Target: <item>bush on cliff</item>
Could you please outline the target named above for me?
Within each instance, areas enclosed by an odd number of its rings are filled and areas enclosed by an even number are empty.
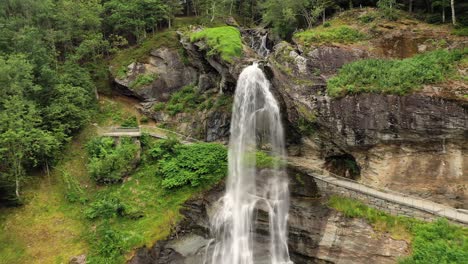
[[[341,68],[336,76],[328,80],[327,89],[329,95],[335,97],[343,96],[347,94],[353,94],[369,92],[376,93],[398,94],[403,95],[419,89],[422,85],[435,83],[443,81],[455,74],[456,64],[466,56],[468,49],[451,51],[443,50],[438,50],[422,54],[409,58],[401,60],[371,59],[362,60],[347,64]]]

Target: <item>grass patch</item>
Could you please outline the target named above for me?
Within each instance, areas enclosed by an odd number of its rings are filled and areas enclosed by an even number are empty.
[[[336,196],[332,196],[328,203],[330,207],[342,212],[345,216],[355,218],[363,218],[369,221],[372,226],[377,230],[383,232],[388,232],[396,239],[404,239],[412,242],[412,254],[408,257],[398,262],[402,264],[445,263],[464,263],[468,257],[468,229],[451,224],[445,219],[440,219],[434,222],[425,222],[411,218],[398,216],[393,216],[386,213],[369,207],[358,201],[352,199]]]
[[[455,28],[452,32],[453,35],[462,36],[468,36],[468,27],[461,27],[459,28]]]
[[[331,27],[329,23],[328,26],[321,26],[314,29],[308,30],[294,34],[294,40],[302,44],[307,45],[315,44],[334,43],[342,43],[346,44],[353,43],[363,40],[367,39],[366,35],[355,29],[350,27],[341,25],[335,27]]]
[[[231,26],[223,26],[221,27],[207,28],[197,32],[190,34],[190,41],[193,42],[200,40],[205,40],[210,49],[207,55],[219,55],[224,61],[228,62],[232,62],[234,58],[241,56],[242,52],[242,44],[241,37],[240,33],[238,29]]]
[[[329,95],[335,97],[343,96],[347,94],[354,94],[367,92],[378,93],[396,94],[403,95],[414,91],[420,89],[422,85],[440,82],[445,80],[455,75],[457,63],[467,56],[468,49],[451,51],[443,50],[439,50],[418,55],[411,58],[400,60],[370,59],[362,60],[347,64],[341,68],[336,76],[328,80],[327,85],[327,90]]]

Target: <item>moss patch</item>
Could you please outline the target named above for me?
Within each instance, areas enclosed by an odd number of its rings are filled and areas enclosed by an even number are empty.
[[[240,33],[238,29],[230,26],[223,26],[221,27],[207,28],[197,32],[190,34],[190,41],[193,42],[204,39],[210,48],[208,55],[219,55],[223,60],[228,62],[232,62],[234,58],[241,56],[242,52],[242,44],[241,37]]]

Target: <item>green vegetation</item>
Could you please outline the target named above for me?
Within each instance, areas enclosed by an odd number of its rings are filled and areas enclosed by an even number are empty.
[[[171,97],[167,103],[158,102],[153,105],[153,110],[157,112],[164,111],[168,113],[169,115],[174,116],[179,113],[189,113],[195,110],[201,111],[207,109],[218,109],[231,110],[233,100],[232,96],[226,95],[218,95],[215,97],[200,93],[196,86],[189,85],[184,87],[180,90],[172,94]]]
[[[386,213],[369,207],[355,200],[337,196],[332,196],[328,203],[329,206],[341,212],[348,217],[367,219],[375,229],[382,232],[389,232],[394,238],[399,239],[411,240],[412,244],[412,254],[408,257],[399,262],[405,264],[442,263],[463,263],[468,257],[468,229],[451,224],[446,219],[440,219],[434,222],[424,222],[412,218],[397,216],[393,216]]]
[[[154,104],[153,109],[155,111],[168,111],[169,115],[174,116],[179,113],[184,112],[189,112],[193,110],[198,108],[201,103],[205,101],[206,98],[200,93],[198,91],[195,86],[189,85],[184,87],[180,90],[172,94],[170,100],[166,103],[159,102]]]
[[[331,43],[352,43],[367,39],[366,38],[366,35],[362,33],[355,29],[351,28],[347,26],[340,26],[336,27],[321,27],[297,33],[293,37],[299,42],[306,45],[316,44]]]
[[[234,58],[241,56],[242,52],[242,44],[241,37],[240,33],[238,29],[230,26],[223,26],[221,27],[207,28],[200,31],[191,34],[189,39],[193,42],[203,39],[207,44],[210,48],[207,55],[218,55],[224,60],[228,62],[232,62]]]
[[[173,154],[169,157],[164,157],[161,146],[157,146],[152,151],[152,156],[160,159],[160,172],[163,177],[162,186],[167,189],[170,189],[187,185],[194,187],[215,183],[227,175],[227,151],[225,147],[219,144],[211,143],[194,143],[196,144],[184,145],[176,144],[168,151]]]
[[[124,119],[120,126],[123,128],[134,128],[138,127],[138,122],[136,116],[132,116],[125,119]]]
[[[468,36],[468,27],[464,26],[466,27],[455,28],[452,32],[452,34],[459,36],[466,36],[464,37]]]
[[[87,166],[90,175],[97,183],[113,183],[121,181],[122,177],[128,175],[132,169],[132,168],[136,166],[136,158],[138,150],[138,146],[134,143],[132,138],[122,138],[118,144],[116,144],[113,138],[105,137],[95,138],[86,144],[89,158],[89,162]]]
[[[421,85],[440,82],[452,77],[455,73],[457,62],[467,55],[467,50],[456,50],[452,51],[440,50],[435,51],[400,60],[368,59],[354,62],[343,66],[340,70],[338,75],[328,80],[327,88],[329,95],[336,97],[345,95],[366,92],[381,93],[398,94],[402,95],[420,89]]]
[[[157,74],[140,74],[139,76],[138,74],[134,81],[130,84],[130,88],[135,89],[151,84],[153,81],[157,80],[158,76]]]
[[[281,167],[286,165],[286,162],[278,157],[272,156],[267,153],[268,152],[261,151],[257,151],[255,152],[249,153],[245,156],[246,162],[248,166],[254,166],[258,169],[263,169],[270,168]]]

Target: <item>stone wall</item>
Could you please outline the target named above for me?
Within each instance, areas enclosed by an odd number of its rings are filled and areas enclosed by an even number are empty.
[[[314,177],[316,184],[320,192],[323,196],[340,195],[338,196],[346,197],[358,200],[371,207],[388,213],[393,215],[404,216],[420,219],[420,220],[431,221],[438,219],[440,216],[419,207],[417,203],[413,205],[404,204],[378,197],[364,191],[355,190],[344,187],[322,178],[323,177],[310,175]],[[465,224],[453,219],[448,219],[452,222],[460,224]]]

